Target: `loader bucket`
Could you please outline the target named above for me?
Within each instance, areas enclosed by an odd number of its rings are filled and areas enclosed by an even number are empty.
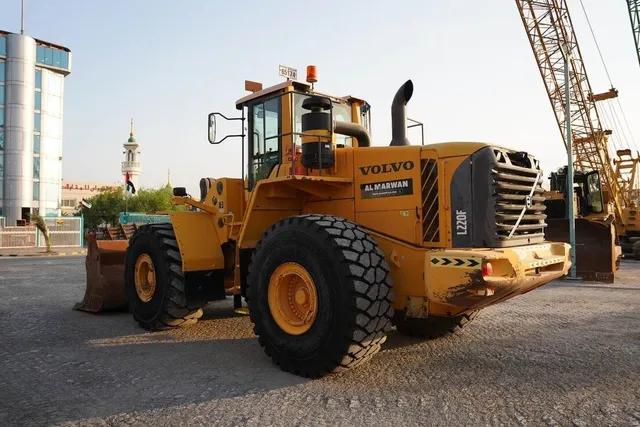
[[[120,310],[125,309],[127,305],[124,288],[124,265],[128,240],[89,240],[87,254],[85,262],[87,281],[85,294],[82,301],[74,305],[73,309],[90,312],[98,312],[108,310]]]
[[[582,218],[575,218],[576,236],[576,274],[587,281],[614,283],[614,274],[618,267],[622,252],[620,247],[616,243],[616,233],[613,224],[608,225]],[[569,219],[547,219],[547,227],[545,233],[546,240],[569,243]]]

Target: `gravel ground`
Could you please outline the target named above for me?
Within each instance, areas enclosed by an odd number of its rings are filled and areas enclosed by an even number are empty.
[[[350,372],[312,381],[281,372],[264,354],[252,334],[248,318],[234,316],[229,302],[208,306],[203,321],[187,329],[149,334],[139,329],[128,313],[95,315],[70,310],[84,294],[84,257],[50,259],[0,259],[0,425],[141,425],[174,426],[182,425],[251,426],[481,425],[640,426],[640,263],[624,262],[615,285],[557,282],[483,311],[475,322],[456,336],[430,341],[413,340],[392,332],[384,348],[371,362]]]

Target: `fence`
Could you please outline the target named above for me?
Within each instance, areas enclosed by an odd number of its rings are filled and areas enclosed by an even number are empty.
[[[130,223],[143,224],[166,223],[170,222],[170,217],[167,215],[159,215],[147,214],[135,212],[120,213],[119,222],[121,224],[132,224]]]
[[[52,247],[64,247],[75,246],[80,247],[84,245],[83,224],[83,219],[80,217],[46,217],[44,218],[48,228]],[[0,216],[0,248],[42,248],[46,247],[45,239],[42,233],[38,231],[34,225],[6,227],[5,218]]]

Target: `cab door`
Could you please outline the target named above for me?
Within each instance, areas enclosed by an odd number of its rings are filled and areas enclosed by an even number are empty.
[[[249,131],[248,140],[248,178],[249,190],[253,189],[258,182],[263,179],[268,178],[272,171],[282,162],[281,125],[281,95],[264,100],[259,100],[253,103],[248,106],[248,127]]]

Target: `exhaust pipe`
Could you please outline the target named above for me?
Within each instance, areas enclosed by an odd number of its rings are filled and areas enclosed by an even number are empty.
[[[413,92],[413,84],[411,80],[407,80],[399,89],[395,95],[391,106],[392,122],[392,138],[390,146],[403,146],[410,145],[408,138],[406,136],[407,117],[406,110],[406,104],[411,99]]]
[[[340,121],[336,121],[334,124],[334,132],[343,135],[354,137],[358,140],[358,147],[370,147],[371,142],[369,133],[364,126],[357,124],[349,122]]]

